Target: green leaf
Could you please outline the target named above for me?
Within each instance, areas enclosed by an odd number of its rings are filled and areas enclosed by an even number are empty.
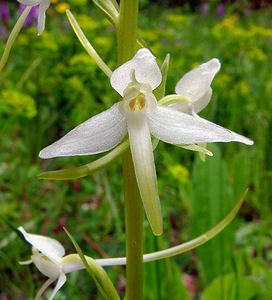
[[[85,257],[82,251],[79,246],[75,240],[68,231],[64,228],[65,231],[68,236],[71,240],[86,269],[95,283],[98,289],[102,296],[105,300],[120,300],[116,290],[107,274],[101,266],[97,264],[95,260],[88,257],[88,261]]]
[[[216,278],[205,290],[201,299],[202,300],[253,300],[253,298],[257,296],[261,292],[261,288],[260,284],[257,280],[243,276],[241,277],[237,276],[234,272],[226,275]],[[255,299],[262,299],[260,298],[254,298]]]
[[[171,300],[190,300],[188,292],[183,283],[181,279],[182,277],[182,273],[178,268],[174,260],[169,259],[165,259],[160,261],[155,261],[144,265],[145,270],[144,275],[144,290],[145,300],[169,300],[169,295],[171,295]],[[150,231],[147,232],[145,243],[145,248],[146,252],[153,252],[159,249],[158,242],[158,238],[153,235]]]
[[[193,171],[191,198],[192,210],[192,218],[193,234],[197,235],[211,227],[213,227],[217,222],[223,218],[226,212],[230,210],[235,200],[233,196],[233,192],[228,181],[228,175],[225,163],[223,161],[218,147],[211,144],[209,148],[215,155],[204,163],[199,159],[196,160]],[[235,236],[235,227],[232,223],[222,234],[212,240],[204,246],[197,249],[196,251],[201,263],[201,275],[205,285],[210,282],[216,277],[223,274],[227,271],[231,271],[230,260],[232,254]]]

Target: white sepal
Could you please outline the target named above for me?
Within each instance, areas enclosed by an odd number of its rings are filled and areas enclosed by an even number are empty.
[[[130,60],[126,62],[116,69],[112,74],[110,81],[113,88],[122,96],[124,95],[124,91],[127,87],[132,81],[131,76],[134,71],[136,79],[139,83],[149,84],[153,91],[157,87],[158,87],[162,79],[161,72],[158,65],[157,65],[155,56],[146,48],[141,48],[143,49],[138,50],[134,57]]]
[[[221,65],[218,59],[214,58],[207,62],[202,64],[194,69],[185,74],[178,82],[176,86],[175,90],[177,94],[182,95],[188,98],[193,102],[197,101],[205,95],[209,89],[212,81],[214,77],[219,70]]]
[[[39,155],[42,158],[48,158],[66,156],[86,155],[99,153],[107,151],[113,148],[122,141],[127,131],[125,118],[120,112],[118,108],[119,103],[117,103],[109,109],[87,120],[76,127],[59,140],[43,149]]]
[[[18,229],[23,235],[26,241],[30,243],[33,247],[39,251],[44,255],[53,261],[58,262],[59,262],[61,258],[65,255],[65,250],[63,246],[56,240],[45,236],[27,233],[23,228],[24,227],[19,227]]]
[[[156,172],[155,167],[150,133],[145,115],[146,114],[139,112],[141,113],[133,114],[127,119],[128,125],[128,131],[131,150],[138,186],[148,220],[155,235],[160,235],[162,232],[162,220],[159,196],[158,193]]]
[[[147,113],[151,133],[156,137],[163,141],[172,144],[187,145],[216,142],[228,142],[233,141],[240,142],[245,144],[252,145],[253,141],[247,138],[199,117],[189,115],[164,106],[158,105],[156,110]]]
[[[46,11],[49,8],[50,4],[50,0],[41,0],[40,3],[39,7],[38,20],[38,26],[37,24],[38,31],[38,35],[41,35],[44,30],[45,27]]]

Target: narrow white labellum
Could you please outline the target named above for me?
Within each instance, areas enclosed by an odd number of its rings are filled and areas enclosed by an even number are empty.
[[[140,114],[128,120],[128,129],[131,151],[134,164],[135,168],[136,177],[139,189],[147,217],[155,235],[162,235],[162,219],[160,206],[160,202],[158,193],[156,172],[155,167],[150,133],[148,124],[146,118],[144,114]]]

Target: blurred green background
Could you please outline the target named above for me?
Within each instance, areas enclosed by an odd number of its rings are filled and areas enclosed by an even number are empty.
[[[271,153],[272,133],[272,8],[267,1],[234,1],[230,2],[208,1],[160,1],[142,0],[139,22],[141,36],[161,63],[168,52],[171,57],[166,93],[173,93],[175,85],[182,75],[197,65],[215,57],[220,59],[223,67],[212,83],[213,97],[209,106],[200,114],[205,118],[253,139],[256,145],[250,147],[236,143],[209,145],[208,149],[215,153],[203,163],[196,154],[161,142],[155,151],[155,155],[164,221],[164,236],[154,239],[146,221],[145,226],[145,252],[157,250],[189,240],[212,227],[229,212],[248,186],[249,192],[236,220],[219,236],[198,249],[172,259],[145,265],[145,300],[190,299],[213,300],[272,300],[272,294],[272,198],[272,157]],[[89,40],[113,70],[116,66],[116,42],[113,28],[87,0],[73,0],[66,2],[54,0],[47,14],[46,31],[38,38],[36,33],[35,18],[23,29],[12,50],[7,66],[0,76],[0,128],[1,140],[0,163],[0,299],[34,299],[34,295],[45,279],[34,266],[20,266],[17,261],[29,259],[32,250],[10,228],[22,225],[30,232],[48,235],[61,241],[68,253],[75,252],[62,227],[66,227],[87,254],[95,258],[125,255],[124,208],[122,194],[122,171],[120,158],[109,167],[81,180],[58,182],[37,180],[37,175],[42,171],[77,166],[89,162],[100,156],[55,159],[43,161],[38,158],[38,151],[81,122],[111,106],[119,98],[112,91],[108,79],[96,66],[80,44],[71,29],[64,12],[67,7],[71,9]],[[55,299],[101,299],[94,284],[84,271],[68,275],[67,282]],[[7,36],[18,17],[17,1],[2,1],[0,9],[0,53],[2,53]],[[108,272],[120,294],[125,295],[125,268],[113,267]],[[8,4],[9,14],[3,14],[3,4]]]

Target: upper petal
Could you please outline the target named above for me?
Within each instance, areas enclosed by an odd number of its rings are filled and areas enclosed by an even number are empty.
[[[156,59],[148,49],[144,48],[138,50],[134,57],[130,60],[123,64],[119,67],[113,72],[110,80],[112,86],[119,94],[123,96],[123,92],[132,80],[131,75],[134,70],[136,79],[139,83],[142,83],[150,85],[153,91],[157,87],[158,87],[162,79],[161,71],[160,71],[159,67],[156,62]]]
[[[162,220],[159,196],[158,193],[156,172],[155,167],[150,133],[145,115],[140,113],[136,117],[128,118],[128,131],[131,150],[135,171],[138,186],[143,203],[146,214],[151,227],[155,235],[160,235],[162,232]]]
[[[41,253],[35,248],[33,248],[33,254],[31,257],[32,261],[37,268],[41,273],[49,278],[55,279],[55,280],[59,277],[61,270],[60,263],[60,259],[59,262],[48,259],[48,257]]]
[[[46,11],[49,8],[50,4],[50,0],[43,0],[41,1],[40,2],[39,10],[38,21],[38,26],[37,24],[38,31],[38,35],[41,35],[44,30],[45,27]]]
[[[43,149],[39,155],[42,158],[48,158],[66,156],[86,155],[99,153],[107,151],[116,146],[123,139],[127,131],[125,118],[119,111],[118,102],[109,109],[89,119],[76,127],[59,140]]]
[[[175,89],[176,93],[184,96],[188,98],[193,102],[199,100],[207,92],[214,77],[219,70],[221,65],[218,59],[214,58],[207,62],[200,65],[187,73],[181,78],[177,84]]]
[[[240,142],[245,144],[252,145],[253,141],[247,138],[199,117],[183,113],[164,106],[158,105],[156,110],[147,113],[151,133],[156,137],[164,141],[165,142],[173,144],[186,145],[215,142],[228,142],[233,141]]]
[[[178,102],[169,104],[168,106],[175,109],[183,112],[188,114],[197,113],[198,113],[207,106],[210,101],[212,94],[212,89],[209,87],[207,91],[201,98],[194,102],[188,101]]]
[[[56,240],[45,236],[27,233],[23,228],[24,227],[19,227],[18,229],[23,235],[26,241],[28,242],[35,248],[50,259],[56,262],[60,262],[59,261],[65,254],[65,250],[63,246]]]

